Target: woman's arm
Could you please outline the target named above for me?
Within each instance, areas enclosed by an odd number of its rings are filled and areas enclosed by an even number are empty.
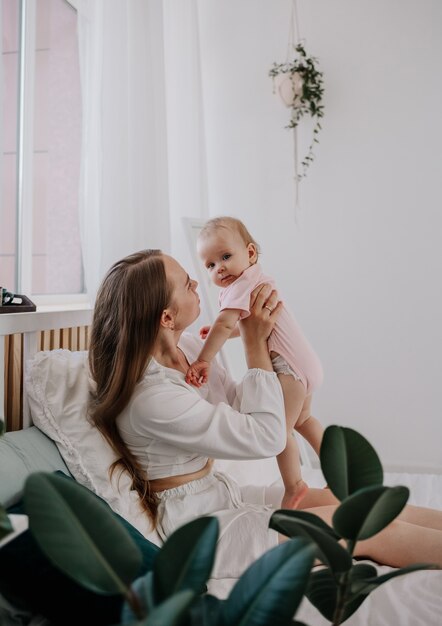
[[[250,315],[239,322],[240,331],[244,346],[246,361],[249,368],[259,368],[268,371],[273,371],[273,369],[268,348],[267,341],[273,329],[282,307],[282,302],[278,301],[277,292],[271,288],[269,284],[262,284],[252,291],[250,303]]]
[[[157,440],[198,455],[224,459],[254,459],[270,457],[280,453],[286,444],[286,431],[283,395],[276,373],[255,369],[248,371],[240,384],[240,391],[237,395],[234,408],[223,402],[212,404],[202,398],[196,390],[190,389],[183,380],[164,379],[149,385],[139,392],[133,400],[127,415],[120,416],[119,427],[124,434],[126,418],[135,437],[148,437],[151,446]],[[138,439],[140,445],[142,440]]]
[[[156,384],[150,385],[134,399],[129,413],[132,425],[136,422],[139,435],[148,437],[151,441],[157,439],[183,450],[214,458],[227,459],[256,459],[274,456],[283,450],[286,444],[286,430],[283,395],[278,379],[272,368],[267,346],[267,339],[274,327],[281,305],[277,300],[277,293],[267,285],[262,285],[252,292],[250,314],[248,318],[240,323],[249,369],[244,378],[238,386],[233,408],[226,403],[210,404],[195,391],[190,389],[183,381],[163,379]]]

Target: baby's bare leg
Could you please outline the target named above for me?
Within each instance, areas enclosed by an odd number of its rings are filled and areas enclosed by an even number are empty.
[[[295,508],[307,490],[307,486],[302,479],[299,448],[293,434],[294,425],[299,417],[305,400],[305,389],[302,383],[296,380],[290,375],[278,374],[284,397],[287,433],[287,444],[285,449],[277,457],[277,461],[285,489],[285,493],[281,504],[282,508]]]
[[[321,423],[313,416],[311,414],[311,405],[312,395],[310,394],[305,397],[304,403],[298,419],[294,425],[295,430],[305,438],[315,451],[319,457],[320,446],[321,446],[324,430]]]

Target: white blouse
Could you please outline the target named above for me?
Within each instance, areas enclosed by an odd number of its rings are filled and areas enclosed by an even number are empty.
[[[271,457],[280,453],[286,445],[286,430],[283,395],[276,373],[258,369],[248,370],[242,381],[237,385],[228,377],[226,371],[214,359],[208,384],[198,389],[187,384],[181,372],[162,366],[152,358],[143,378],[137,386],[130,402],[118,418],[118,425],[122,438],[144,468],[150,480],[194,472],[203,468],[209,458],[239,460]],[[193,362],[201,349],[201,341],[192,335],[184,333],[179,344],[189,362]]]

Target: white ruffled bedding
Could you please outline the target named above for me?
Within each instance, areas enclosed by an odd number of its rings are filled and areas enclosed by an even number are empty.
[[[354,615],[344,623],[349,626],[440,626],[442,622],[442,571],[431,571],[427,570],[407,574],[389,581],[370,594]],[[410,496],[409,503],[424,506],[428,506],[442,510],[442,475],[430,474],[386,473],[384,483],[390,485],[404,485],[410,488]],[[269,484],[278,479],[278,471],[273,459],[265,461],[239,462],[222,462],[222,469],[227,470],[243,485],[249,483],[251,476],[254,483]],[[295,617],[309,626],[327,626],[331,624],[304,598]],[[220,597],[225,597],[236,580],[211,580],[210,592]],[[320,470],[306,468],[303,472],[304,479],[310,486],[324,487],[324,480]],[[380,575],[393,569],[374,563]]]

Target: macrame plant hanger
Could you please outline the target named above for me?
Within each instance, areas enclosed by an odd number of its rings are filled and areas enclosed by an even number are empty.
[[[289,31],[288,41],[287,45],[286,64],[290,63],[290,57],[296,50],[296,46],[300,43],[299,26],[297,6],[297,0],[291,0],[291,13]],[[294,172],[295,192],[295,219],[300,208],[299,199],[299,184],[298,155],[298,143],[297,126],[292,129],[293,133]]]

